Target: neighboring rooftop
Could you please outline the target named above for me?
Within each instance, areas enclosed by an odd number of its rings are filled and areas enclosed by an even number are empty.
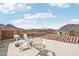
[[[75,36],[71,36],[63,35],[59,35],[55,34],[57,35],[53,34],[47,34],[49,35],[42,36],[40,37],[47,39],[59,41],[67,43],[71,43],[78,44],[79,42],[79,37]]]

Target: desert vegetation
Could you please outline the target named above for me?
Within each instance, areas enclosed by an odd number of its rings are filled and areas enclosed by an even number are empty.
[[[24,29],[16,32],[20,35],[23,35],[23,33],[26,33],[28,36],[37,37],[49,34],[56,34],[57,33],[56,30],[52,29]]]

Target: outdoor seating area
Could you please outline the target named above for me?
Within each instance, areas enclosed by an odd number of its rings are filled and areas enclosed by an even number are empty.
[[[3,43],[1,44],[5,46],[1,48],[0,49],[0,56],[62,56],[60,55],[64,56],[66,55],[69,56],[77,55],[75,56],[79,55],[79,50],[78,52],[79,48],[79,45],[77,44],[66,43],[58,41],[46,39],[39,37],[34,37],[36,38],[31,38],[33,41],[31,45],[28,43],[27,44],[27,40],[21,39],[17,41],[18,40],[11,40],[13,39],[8,40],[4,40],[2,41]],[[20,45],[18,45],[19,42]]]
[[[61,55],[65,55],[63,56],[67,55],[71,56],[72,55],[79,55],[78,51],[79,47],[78,45],[79,45],[79,44],[76,44],[62,42],[62,39],[64,38],[64,40],[66,36],[62,36],[64,37],[61,39],[61,42],[59,39],[56,38],[59,38],[61,36],[55,35],[50,34],[46,36],[47,35],[38,37],[33,37],[29,36],[28,38],[27,33],[26,35],[24,32],[23,37],[21,37],[17,34],[15,34],[13,39],[3,40],[0,41],[0,56],[55,56],[59,55],[57,56]],[[59,41],[58,41],[56,40],[59,40]]]
[[[45,50],[45,42],[44,43],[42,38],[39,38],[37,37],[37,38],[29,38],[29,39],[33,39],[33,42],[31,44],[25,40],[23,39],[17,40],[15,41],[15,40],[12,40],[10,39],[10,40],[3,40],[3,43],[6,46],[2,48],[0,48],[0,51],[1,52],[0,55],[4,55],[5,56],[5,55],[12,55],[12,56],[17,56],[17,55],[20,56],[21,55],[22,56],[22,55],[26,55],[26,56],[29,55],[29,56],[32,56],[34,54],[34,57],[35,55],[37,56],[37,55],[40,55],[40,56],[47,56],[47,53],[49,52],[47,50]],[[45,51],[48,52],[44,54],[44,53],[42,54],[41,51],[43,51],[44,49]],[[6,49],[6,52],[4,51]],[[51,55],[53,55],[52,53]],[[28,39],[28,38],[27,38]],[[25,53],[26,52],[26,53]],[[33,53],[32,52],[33,52]],[[31,53],[32,53],[32,54]]]
[[[19,47],[20,51],[23,51],[25,49],[31,49],[31,47],[36,47],[38,49],[42,49],[43,47],[42,48],[43,42],[43,40],[41,38],[39,41],[35,39],[34,41],[32,37],[27,37],[26,33],[25,35],[24,33],[23,38],[19,38],[21,37],[18,35],[14,35],[14,39],[16,40],[15,43],[15,47]]]

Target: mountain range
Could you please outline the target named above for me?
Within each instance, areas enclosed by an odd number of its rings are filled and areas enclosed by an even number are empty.
[[[68,31],[74,30],[79,31],[79,24],[67,24],[63,26],[59,29],[57,30],[59,31],[66,32],[70,32]],[[19,28],[11,24],[3,25],[5,24],[0,24],[0,28],[3,29],[7,29],[11,30],[16,29],[17,30],[21,30],[23,28]]]
[[[5,24],[0,24],[0,28],[3,29],[11,30],[15,29],[13,30],[19,30],[23,28],[19,28],[11,24],[3,25]]]
[[[77,31],[79,31],[79,24],[67,24],[63,26],[59,29],[57,30],[64,32],[68,32],[72,30]]]

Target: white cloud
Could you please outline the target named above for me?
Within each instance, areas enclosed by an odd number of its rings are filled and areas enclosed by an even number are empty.
[[[67,8],[71,6],[67,3],[49,3],[50,6],[56,6],[62,8]]]
[[[38,29],[42,28],[42,26],[37,24],[36,25],[32,24],[32,25],[27,24],[21,25],[23,24],[16,26],[21,28],[28,29]]]
[[[72,19],[70,22],[70,23],[75,24],[79,24],[79,19]]]
[[[45,20],[48,21],[48,19],[52,18],[53,19],[53,18],[56,18],[56,16],[49,12],[46,12],[46,13],[36,13],[36,14],[24,14],[24,18],[23,19],[17,19],[17,20],[14,20],[12,21],[12,24],[14,24],[14,25],[19,26],[19,27],[22,26],[22,28],[25,28],[26,27],[26,28],[29,27],[27,26],[28,24],[32,24],[30,25],[31,28],[33,27],[33,28],[42,28],[41,24],[38,24],[38,20],[41,20],[42,21],[42,20]],[[36,25],[34,25],[35,23]],[[46,19],[47,19],[47,20]],[[34,26],[33,25],[34,25]]]
[[[24,18],[27,19],[40,19],[51,18],[55,18],[57,17],[50,12],[46,12],[48,13],[43,13],[31,14],[24,14]]]
[[[31,8],[31,6],[27,6],[23,4],[17,4],[15,8],[17,10],[30,10]]]
[[[6,4],[6,2],[13,3],[78,3],[79,1],[79,0],[0,0],[1,2],[5,2]]]
[[[10,12],[14,13],[15,10],[30,10],[31,8],[31,6],[27,6],[23,4],[10,3],[2,3],[4,4],[0,4],[0,12],[6,13]]]
[[[26,29],[36,28],[39,29],[37,28],[42,28],[41,25],[37,24],[33,24],[36,23],[36,20],[32,20],[34,21],[30,20],[23,19],[20,19],[12,21],[12,24],[18,27]]]
[[[15,24],[20,24],[25,20],[23,19],[16,19],[18,20],[13,20],[12,23]]]
[[[24,14],[24,19],[28,21],[29,23],[34,21],[35,22],[38,20],[43,20],[51,18],[55,18],[57,17],[50,12],[43,13],[45,12],[42,13],[30,14]]]
[[[15,19],[17,20],[13,20],[11,23],[15,25],[20,25],[20,24],[24,25],[25,24],[36,23],[36,20],[32,20],[26,19]]]

